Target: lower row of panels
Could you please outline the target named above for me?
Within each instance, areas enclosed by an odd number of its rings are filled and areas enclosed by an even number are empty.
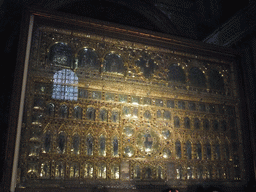
[[[202,164],[196,165],[187,165],[172,163],[166,163],[156,162],[152,163],[140,162],[136,162],[122,161],[121,163],[117,162],[113,162],[109,163],[105,162],[87,162],[81,163],[75,162],[53,161],[46,161],[41,163],[35,162],[30,162],[28,163],[26,172],[27,178],[34,179],[75,179],[73,180],[87,179],[102,180],[100,179],[109,180],[128,180],[132,179],[139,180],[176,180],[174,179],[183,180],[241,180],[241,174],[239,166],[232,167],[234,166],[228,164],[222,165],[211,165],[207,164],[203,165]]]

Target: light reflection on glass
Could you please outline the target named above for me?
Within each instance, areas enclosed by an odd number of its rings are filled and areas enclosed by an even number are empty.
[[[65,174],[63,163],[62,162],[58,162],[56,163],[55,172],[55,178],[58,179],[64,179],[64,172]]]
[[[133,172],[135,173],[133,173],[134,175],[134,179],[140,179],[141,177],[141,173],[140,166],[138,165],[136,165]]]
[[[98,170],[97,177],[102,179],[106,179],[106,165],[105,164],[102,164],[98,165]]]
[[[134,152],[133,148],[131,146],[127,146],[124,148],[124,152],[126,156],[131,157],[133,156]]]
[[[41,169],[40,176],[41,178],[45,178],[46,179],[50,177],[50,167],[48,162],[43,163],[41,165]]]
[[[80,172],[78,163],[72,163],[70,167],[70,178],[78,178],[79,176],[79,172]]]
[[[85,163],[84,172],[84,178],[93,178],[93,165],[90,163]]]
[[[104,135],[101,135],[99,139],[99,155],[102,156],[106,156],[106,140]]]
[[[115,136],[113,140],[113,156],[118,156],[118,140],[116,136]]]
[[[111,171],[111,178],[114,179],[119,179],[119,165],[115,165],[117,164],[113,165],[112,164]]]

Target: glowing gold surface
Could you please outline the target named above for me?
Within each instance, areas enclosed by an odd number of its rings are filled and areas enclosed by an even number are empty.
[[[212,180],[216,181],[239,180],[243,179],[242,158],[242,151],[238,110],[238,101],[236,97],[236,89],[233,80],[232,63],[212,58],[201,57],[199,53],[195,55],[132,42],[84,33],[73,32],[45,27],[41,27],[34,32],[34,36],[29,69],[29,75],[26,96],[26,107],[23,123],[22,145],[19,166],[22,171],[20,184],[27,182],[36,185],[33,180],[47,180],[49,185],[60,179],[71,180],[88,180],[92,181],[103,180],[140,181],[145,183],[155,181],[157,185],[166,182]],[[62,57],[49,61],[49,53],[51,46],[61,41],[71,47],[74,61],[74,65],[70,68],[54,64],[55,60],[59,63],[64,62],[68,59]],[[96,51],[101,67],[97,70],[78,67],[76,57],[79,51],[85,47]],[[119,55],[122,59],[124,67],[124,73],[110,72],[104,72],[103,67],[105,56],[110,53]],[[206,87],[200,87],[192,86],[189,78],[189,70],[193,67],[198,67],[206,77]],[[216,69],[224,79],[224,90],[214,90],[209,87],[208,74],[211,69]],[[183,69],[186,79],[184,83],[175,82],[167,80],[169,66],[175,63]],[[150,76],[142,71],[139,63],[143,55],[148,58],[146,66],[154,63],[156,67]],[[62,69],[62,73],[74,75],[78,80],[62,82],[57,75]],[[58,92],[53,93],[55,84],[55,89],[62,88],[69,92],[73,91],[73,97],[68,94],[58,98]],[[187,152],[186,142],[191,143],[191,152]],[[174,145],[178,140],[180,144],[180,148]],[[198,145],[201,145],[201,158],[199,152]],[[175,118],[180,120],[174,123]],[[210,149],[206,148],[209,142]],[[223,122],[226,122],[226,130]],[[36,100],[41,101],[38,105]]]

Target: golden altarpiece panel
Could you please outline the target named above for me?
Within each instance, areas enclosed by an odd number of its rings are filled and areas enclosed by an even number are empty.
[[[233,68],[234,60],[231,56],[222,57],[222,53],[206,54],[191,43],[191,50],[181,43],[177,45],[173,39],[144,32],[133,31],[128,28],[110,26],[89,21],[83,22],[83,28],[72,28],[72,21],[66,20],[70,25],[48,25],[46,21],[36,23],[42,16],[32,15],[29,32],[31,43],[28,50],[27,71],[23,115],[17,169],[16,189],[55,187],[67,188],[71,187],[86,188],[130,189],[171,187],[183,189],[195,183],[239,183],[244,178],[242,143],[239,112],[239,103]]]

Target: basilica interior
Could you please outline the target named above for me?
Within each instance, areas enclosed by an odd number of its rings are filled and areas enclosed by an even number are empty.
[[[122,0],[118,1],[106,0],[73,0],[53,1],[43,0],[37,1],[1,1],[1,13],[0,32],[3,39],[4,61],[8,61],[9,69],[1,71],[2,85],[7,87],[1,97],[2,134],[1,162],[2,166],[1,191],[178,191],[249,191],[255,188],[256,153],[255,116],[256,89],[255,85],[256,41],[255,37],[256,23],[256,5],[254,1],[243,1],[232,6],[219,0],[184,0],[180,1],[166,0]],[[25,89],[20,87],[23,73],[22,62],[25,55],[24,43],[31,33],[31,38]],[[29,33],[22,28],[29,28],[29,20],[24,19],[28,13],[34,13],[35,24]],[[23,115],[18,119],[20,100],[24,104]],[[20,141],[17,146],[17,127],[20,127]],[[17,161],[15,166],[15,156],[18,150]],[[24,91],[24,99],[20,96]]]

